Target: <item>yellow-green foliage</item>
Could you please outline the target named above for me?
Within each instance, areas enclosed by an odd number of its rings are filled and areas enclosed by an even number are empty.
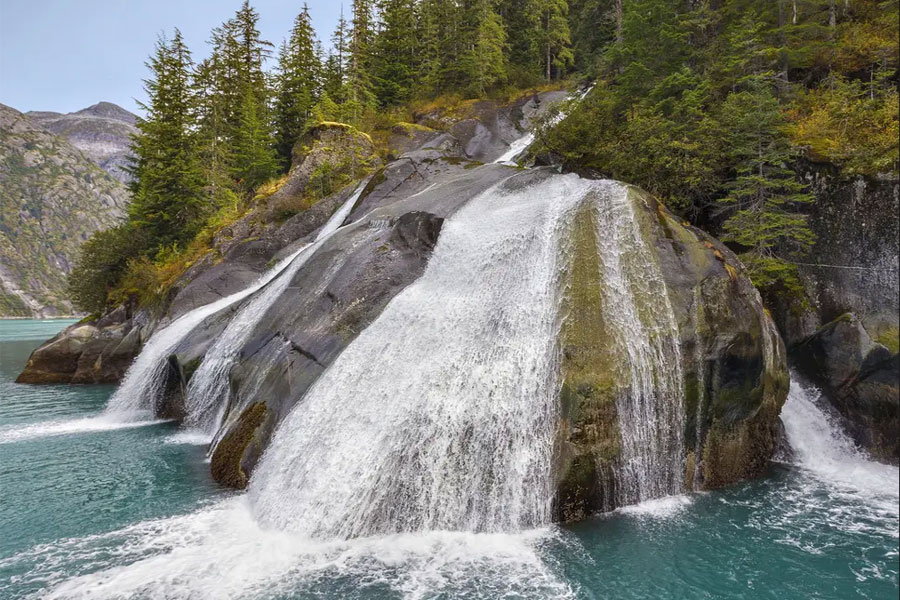
[[[900,134],[898,123],[898,93],[894,87],[874,93],[865,84],[836,77],[833,81],[801,95],[789,113],[791,121],[787,131],[794,143],[807,148],[812,159],[837,163],[847,175],[862,174],[872,175],[898,169],[898,138]]]
[[[231,204],[223,207],[208,218],[206,223],[191,242],[183,248],[175,245],[161,249],[153,259],[142,257],[131,259],[119,283],[109,294],[109,300],[113,305],[136,299],[142,307],[154,308],[159,305],[176,281],[194,264],[214,251],[213,244],[216,234],[245,216],[249,212],[249,208],[236,201]],[[271,187],[277,182],[270,182],[259,189]]]
[[[890,328],[892,329],[887,329],[879,333],[876,337],[875,341],[883,345],[889,349],[892,354],[896,354],[900,349],[900,331],[896,328]]]

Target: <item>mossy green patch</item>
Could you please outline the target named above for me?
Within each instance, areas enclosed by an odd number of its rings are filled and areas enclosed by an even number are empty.
[[[560,397],[562,414],[566,424],[561,430],[577,450],[577,458],[569,464],[560,466],[559,512],[566,521],[587,510],[598,510],[597,498],[610,496],[610,491],[602,489],[598,473],[611,471],[621,453],[615,398],[619,387],[603,314],[603,293],[599,277],[600,267],[597,246],[597,226],[593,211],[588,206],[577,214],[573,227],[570,278],[566,301],[566,314],[561,333],[563,356],[561,368],[563,381]]]
[[[897,327],[896,328],[888,329],[879,332],[875,339],[876,342],[885,346],[893,354],[897,354],[900,349],[900,331]]]
[[[248,482],[248,477],[243,468],[242,463],[245,452],[251,443],[260,443],[254,441],[256,432],[263,423],[267,414],[266,404],[261,402],[250,406],[241,414],[233,428],[222,440],[216,448],[211,459],[211,472],[214,480],[223,485],[238,489],[244,489]]]

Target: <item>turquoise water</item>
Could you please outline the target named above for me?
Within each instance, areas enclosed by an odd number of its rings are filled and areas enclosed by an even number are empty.
[[[831,451],[842,443],[816,410],[815,398],[792,397],[785,413],[792,441],[802,442],[804,451],[794,464],[773,465],[767,477],[722,491],[663,499],[570,526],[507,534],[431,532],[337,542],[315,542],[260,528],[252,517],[247,496],[222,490],[210,480],[202,444],[168,423],[122,425],[98,417],[112,389],[104,386],[22,386],[12,382],[33,348],[70,322],[62,321],[0,321],[0,598],[284,598],[467,598],[690,599],[696,598],[885,599],[898,597],[898,524],[897,469],[869,463],[847,450]]]

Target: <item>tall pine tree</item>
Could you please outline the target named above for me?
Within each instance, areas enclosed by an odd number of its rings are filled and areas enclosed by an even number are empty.
[[[375,106],[376,101],[371,69],[373,45],[375,35],[374,28],[374,9],[373,0],[353,0],[352,7],[353,11],[352,24],[348,46],[349,54],[345,86],[345,112],[353,124],[358,124],[364,114]]]
[[[321,68],[317,51],[317,43],[308,8],[305,3],[303,9],[295,20],[289,40],[281,49],[276,77],[276,95],[274,105],[274,117],[277,154],[283,169],[290,166],[292,148],[302,133],[313,107],[317,101],[320,87]]]
[[[139,120],[137,126],[139,132],[134,138],[132,147],[133,165],[132,201],[129,207],[130,222],[150,235],[158,248],[190,239],[196,233],[204,208],[203,181],[191,121],[192,95],[190,81],[192,59],[181,33],[177,28],[171,40],[159,39],[154,53],[147,64],[152,76],[143,82],[149,100],[141,105],[147,117]]]
[[[382,106],[396,105],[406,100],[411,96],[416,79],[420,51],[419,47],[415,0],[380,0],[381,28],[375,42],[373,71],[374,77],[374,87],[378,102]]]

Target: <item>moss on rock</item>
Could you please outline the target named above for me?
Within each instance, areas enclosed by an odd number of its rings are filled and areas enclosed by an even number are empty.
[[[559,477],[557,512],[559,519],[565,521],[582,518],[593,511],[604,510],[615,492],[610,485],[612,472],[621,452],[615,398],[618,387],[603,316],[599,258],[597,250],[597,226],[593,211],[587,206],[576,216],[572,238],[573,249],[566,300],[566,313],[561,332],[563,353],[561,369],[563,382],[560,398],[563,415],[558,444],[571,444],[573,459],[558,461]]]
[[[255,435],[267,416],[267,410],[265,402],[259,402],[248,407],[240,416],[231,430],[222,440],[216,448],[211,459],[211,472],[214,480],[223,485],[238,489],[245,489],[249,479],[243,467],[243,458],[246,451],[254,441]]]

